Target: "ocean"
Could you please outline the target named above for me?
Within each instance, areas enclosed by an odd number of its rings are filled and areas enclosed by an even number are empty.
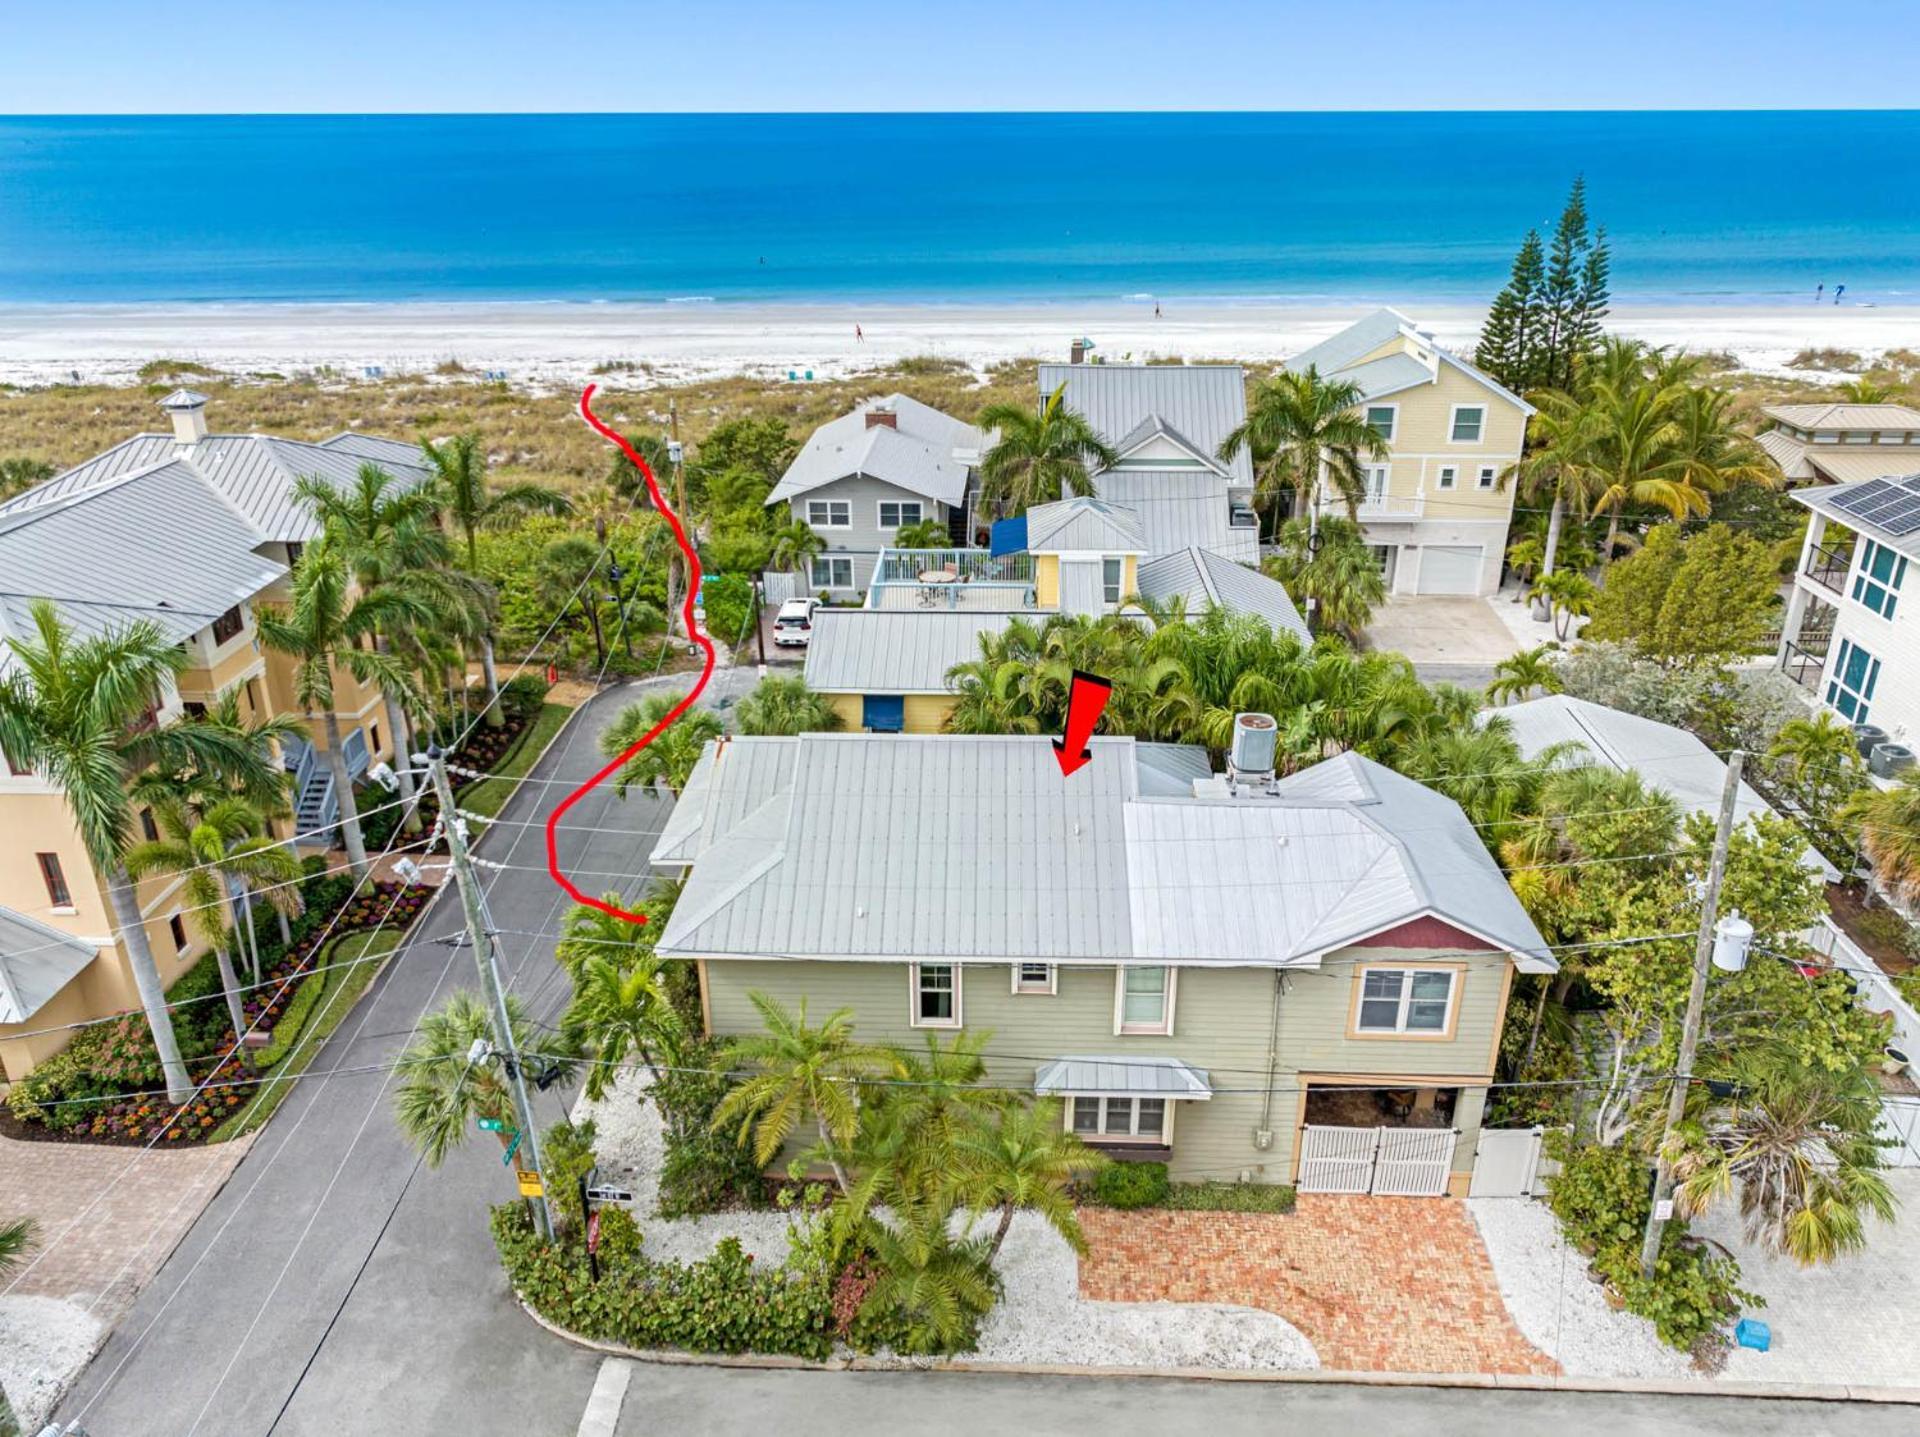
[[[1274,302],[1483,302],[1500,283],[1526,229],[1549,230],[1575,173],[1586,174],[1592,211],[1611,236],[1619,303],[1801,305],[1843,283],[1850,304],[1920,302],[1920,112],[1438,113],[458,116],[0,118],[0,303],[526,301],[991,303],[1136,298]]]

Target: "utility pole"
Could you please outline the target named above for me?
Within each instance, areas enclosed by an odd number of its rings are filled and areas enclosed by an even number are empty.
[[[1642,1277],[1652,1278],[1672,1200],[1675,1174],[1666,1147],[1676,1125],[1683,1119],[1703,1017],[1704,1000],[1714,947],[1719,898],[1725,874],[1744,759],[1744,752],[1734,749],[1727,762],[1714,845],[1702,901],[1693,971],[1675,1074],[1672,1078],[1667,1110],[1657,1154],[1656,1176],[1641,1255]]]
[[[689,544],[697,543],[697,538],[686,511],[684,475],[684,452],[680,437],[676,400],[669,399],[669,457],[674,469],[673,484],[673,510],[688,537]],[[669,553],[668,632],[673,632],[674,624],[680,620],[682,585],[690,582],[691,574],[683,569],[683,559],[676,545]]]
[[[474,948],[479,977],[494,1029],[493,1056],[505,1064],[519,1125],[520,1149],[534,1172],[547,1179],[541,1160],[535,1117],[498,972],[493,936],[484,912],[484,897],[476,878],[466,840],[462,832],[443,752],[435,745],[428,750],[429,773],[440,804],[441,817],[470,941]],[[540,1235],[550,1242],[554,1234],[549,1195],[543,1195],[533,1208]],[[516,1171],[527,1170],[518,1161]]]
[[[761,576],[756,573],[753,580],[754,598],[753,618],[759,664],[762,669],[766,668],[767,660],[765,652],[764,619],[763,611],[764,599]]]

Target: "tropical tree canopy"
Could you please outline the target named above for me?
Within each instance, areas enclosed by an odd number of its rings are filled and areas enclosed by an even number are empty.
[[[1366,494],[1364,460],[1386,458],[1390,451],[1385,441],[1355,409],[1366,397],[1357,382],[1327,379],[1312,367],[1300,372],[1282,371],[1255,387],[1250,397],[1246,419],[1224,438],[1218,453],[1226,461],[1244,450],[1249,453],[1256,476],[1255,503],[1270,509],[1285,491],[1295,495],[1295,514],[1305,516],[1323,479],[1352,519]]]
[[[1118,455],[1079,413],[1064,406],[1065,385],[1061,385],[1035,410],[1009,401],[986,406],[975,423],[995,436],[978,464],[983,498],[1003,513],[1017,515],[1037,504],[1093,493],[1092,475],[1118,463]]]
[[[709,710],[695,706],[683,713],[622,765],[612,779],[616,794],[624,798],[631,787],[664,782],[676,795],[683,790],[707,742],[719,738],[724,731],[720,719]],[[685,693],[655,693],[623,709],[600,735],[599,747],[608,759],[618,757],[662,724],[670,712],[686,698]]]

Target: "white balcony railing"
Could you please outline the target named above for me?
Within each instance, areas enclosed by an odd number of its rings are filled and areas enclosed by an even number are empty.
[[[1423,513],[1424,499],[1420,497],[1407,497],[1388,494],[1375,494],[1369,493],[1363,500],[1358,509],[1358,517],[1362,519],[1417,518]]]

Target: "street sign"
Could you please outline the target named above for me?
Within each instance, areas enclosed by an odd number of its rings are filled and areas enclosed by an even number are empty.
[[[589,1185],[586,1190],[586,1198],[591,1203],[632,1203],[633,1195],[631,1190],[609,1185]]]
[[[516,1130],[513,1134],[510,1142],[503,1155],[503,1166],[510,1166],[522,1140],[522,1133]]]
[[[597,1252],[597,1247],[600,1239],[601,1223],[600,1214],[596,1211],[590,1215],[587,1225],[586,1240],[587,1249],[590,1254]]]
[[[497,1132],[504,1129],[504,1120],[497,1118],[482,1117],[477,1120],[477,1127],[483,1131]]]
[[[541,1176],[536,1170],[518,1170],[517,1176],[520,1195],[524,1198],[537,1198],[543,1196],[544,1188]]]

